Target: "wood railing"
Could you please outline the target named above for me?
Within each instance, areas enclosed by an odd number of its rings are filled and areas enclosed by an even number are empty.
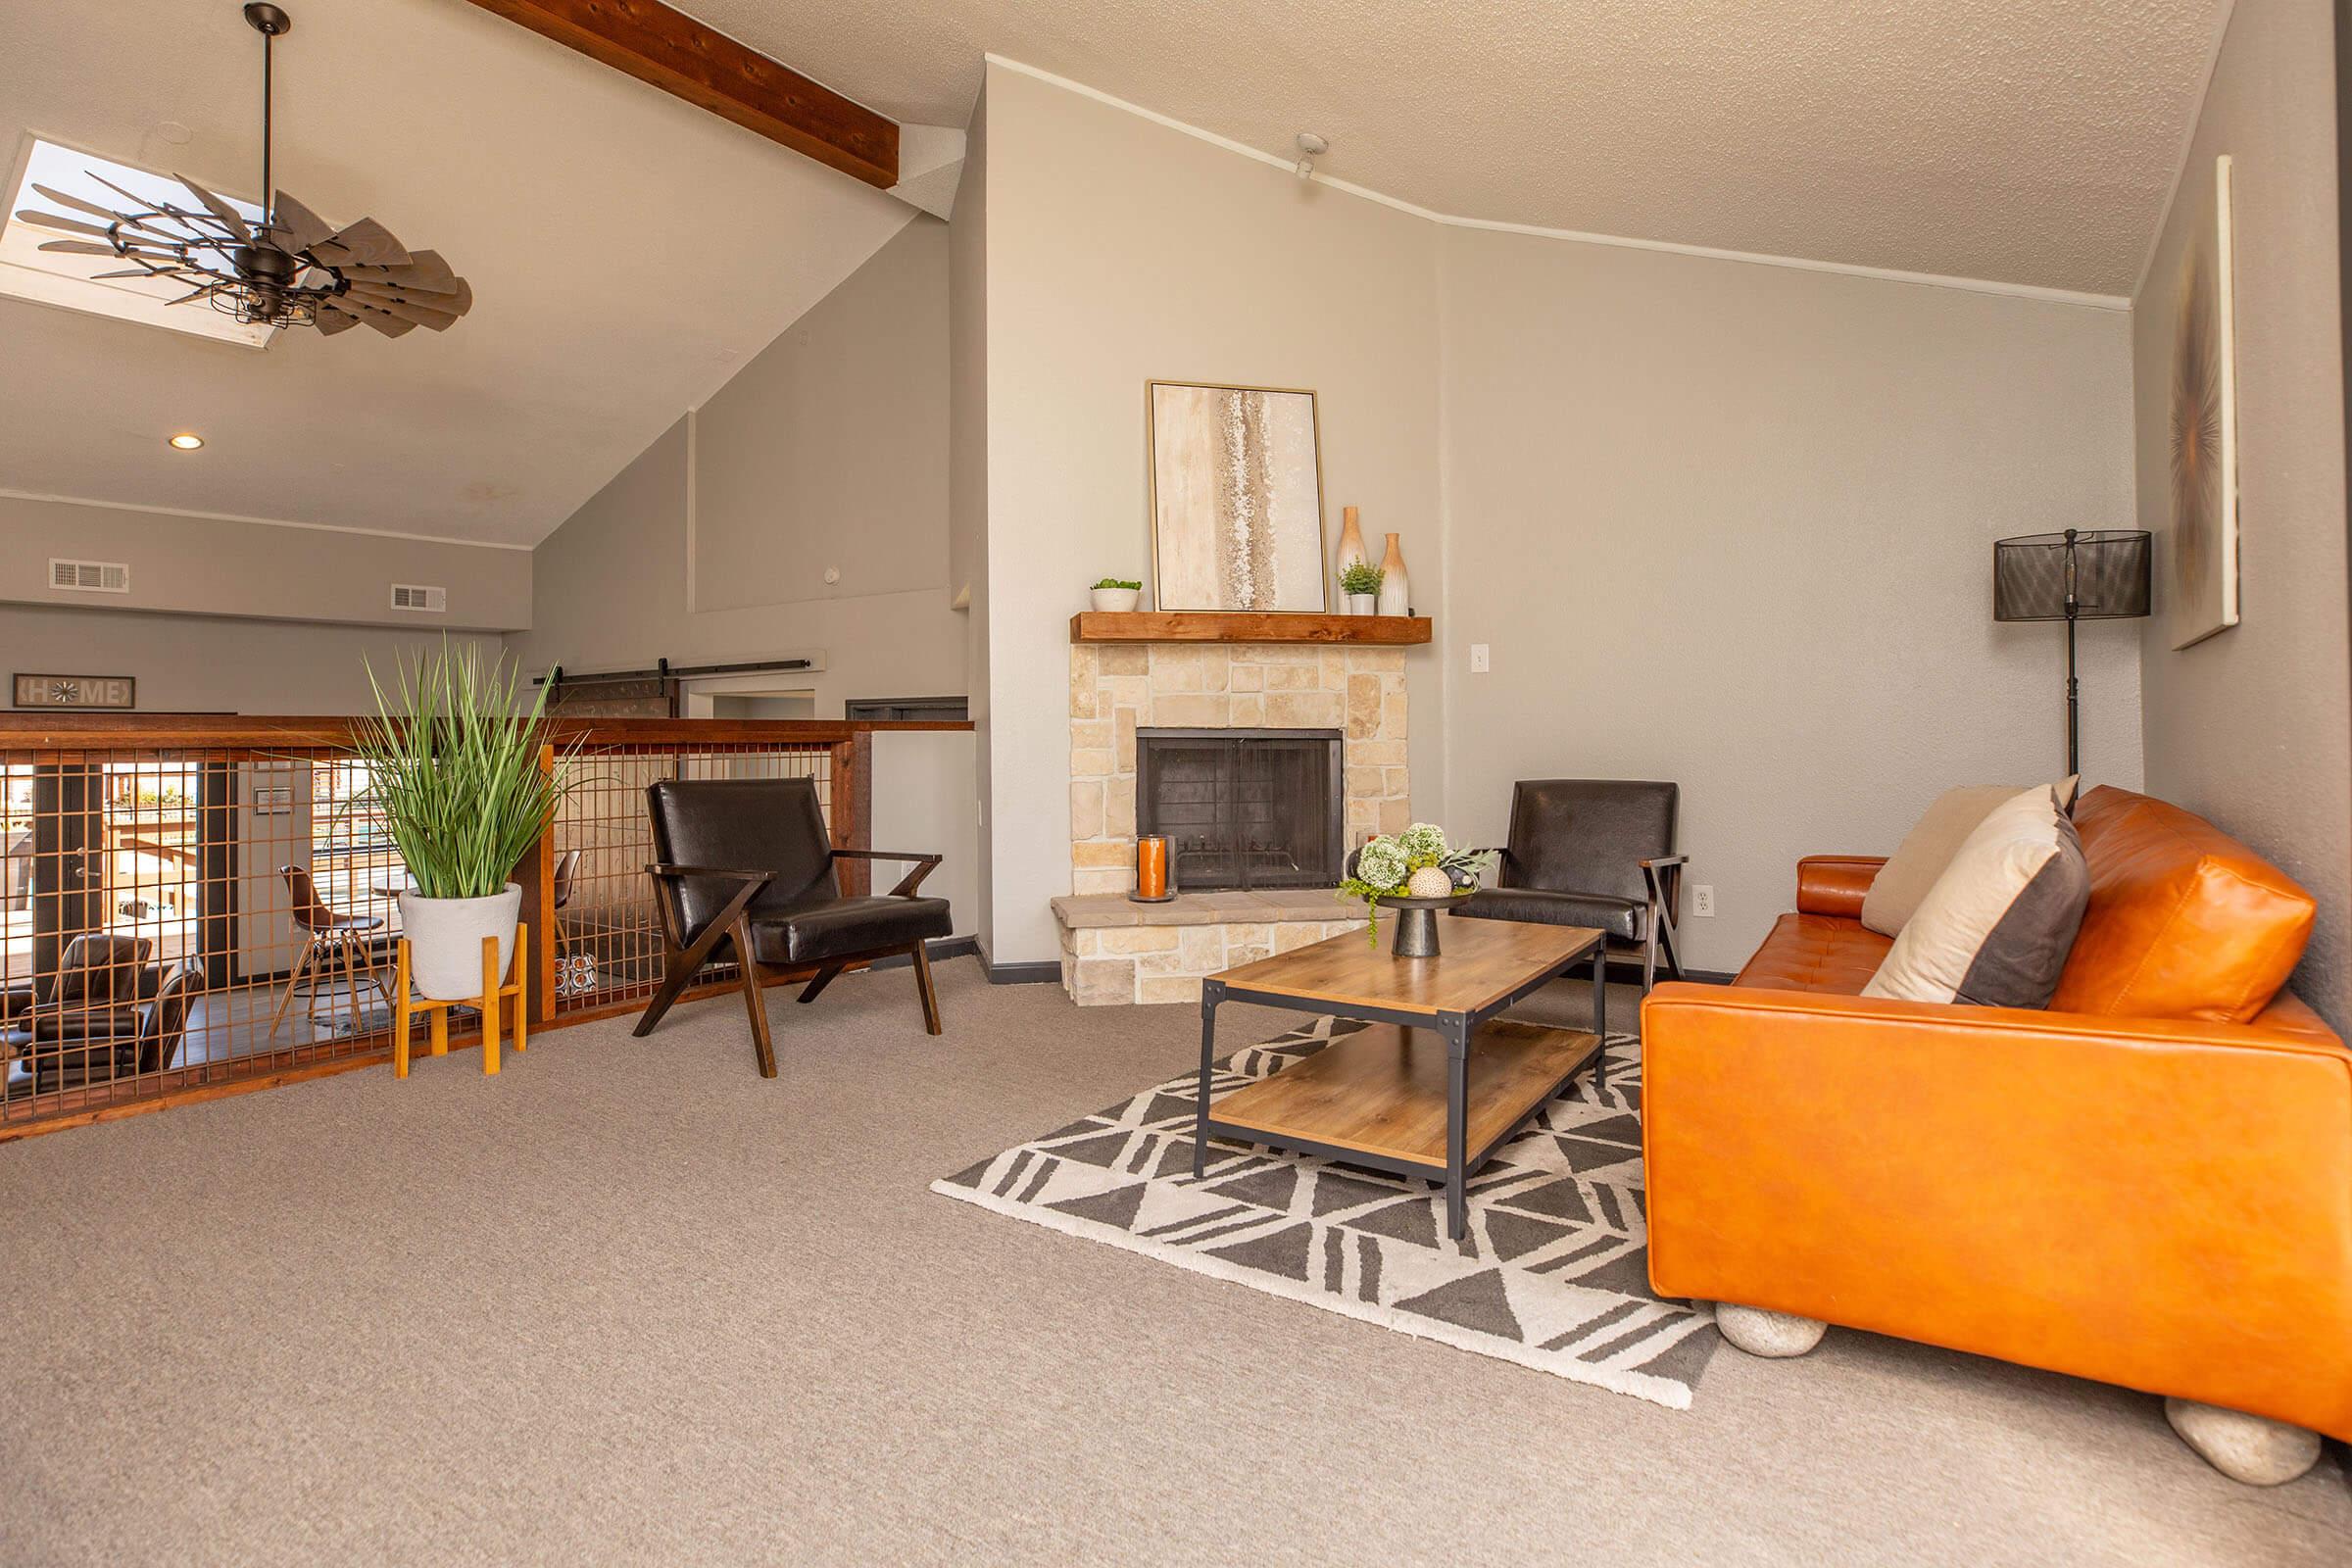
[[[0,1139],[364,1066],[389,1055],[391,952],[406,870],[367,799],[365,772],[349,754],[353,720],[339,717],[0,714],[0,982],[9,1000],[0,1024]],[[557,720],[557,745],[575,749],[572,785],[552,823],[519,866],[535,1029],[634,1009],[660,977],[660,927],[643,865],[654,858],[643,787],[661,777],[811,777],[837,847],[870,849],[875,731],[970,728],[967,724],[588,718]],[[306,911],[288,867],[306,871],[333,924]],[[845,891],[864,892],[865,864],[843,861]]]

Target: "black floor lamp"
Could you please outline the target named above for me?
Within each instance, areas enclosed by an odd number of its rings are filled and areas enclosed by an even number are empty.
[[[2151,576],[2151,534],[2141,530],[2070,530],[2003,539],[1995,542],[1994,615],[1996,622],[2063,620],[2067,623],[2066,681],[2068,771],[2079,774],[2079,685],[2076,655],[2076,622],[2087,618],[2132,618],[2150,613]]]

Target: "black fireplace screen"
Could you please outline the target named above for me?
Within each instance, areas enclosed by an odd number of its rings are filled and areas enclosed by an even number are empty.
[[[1143,728],[1138,730],[1137,800],[1139,832],[1169,837],[1174,888],[1188,890],[1336,886],[1343,862],[1344,804],[1341,731],[1317,729],[1194,729]]]

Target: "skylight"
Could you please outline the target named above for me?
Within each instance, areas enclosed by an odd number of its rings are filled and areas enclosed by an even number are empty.
[[[25,209],[55,213],[63,210],[31,189],[34,182],[119,210],[123,198],[91,177],[94,172],[139,198],[189,204],[189,193],[169,175],[141,170],[28,137],[29,152],[10,194],[5,224],[0,224],[0,294],[264,349],[274,332],[264,324],[246,324],[201,301],[180,306],[168,303],[188,293],[186,285],[154,277],[95,278],[94,274],[127,270],[129,264],[120,260],[41,251],[44,240],[74,237],[21,221],[15,214]],[[258,205],[224,196],[249,222],[263,220]]]

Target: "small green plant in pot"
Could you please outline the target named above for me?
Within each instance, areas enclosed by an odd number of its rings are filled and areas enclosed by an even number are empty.
[[[1090,590],[1093,609],[1099,612],[1129,612],[1137,609],[1142,586],[1141,580],[1129,580],[1106,576],[1099,580]]]
[[[569,786],[575,748],[559,746],[554,769],[541,768],[542,752],[554,743],[544,688],[523,704],[519,669],[447,644],[398,666],[390,689],[368,667],[378,713],[355,724],[351,755],[368,771],[368,787],[355,803],[376,809],[405,863],[412,886],[398,897],[415,986],[429,1001],[460,1001],[481,993],[483,938],[497,937],[499,973],[506,974],[513,957],[521,890],[510,874],[532,849]]]
[[[1361,561],[1349,564],[1339,573],[1339,583],[1348,605],[1348,612],[1352,615],[1370,615],[1376,613],[1377,597],[1385,575],[1380,567]]]

